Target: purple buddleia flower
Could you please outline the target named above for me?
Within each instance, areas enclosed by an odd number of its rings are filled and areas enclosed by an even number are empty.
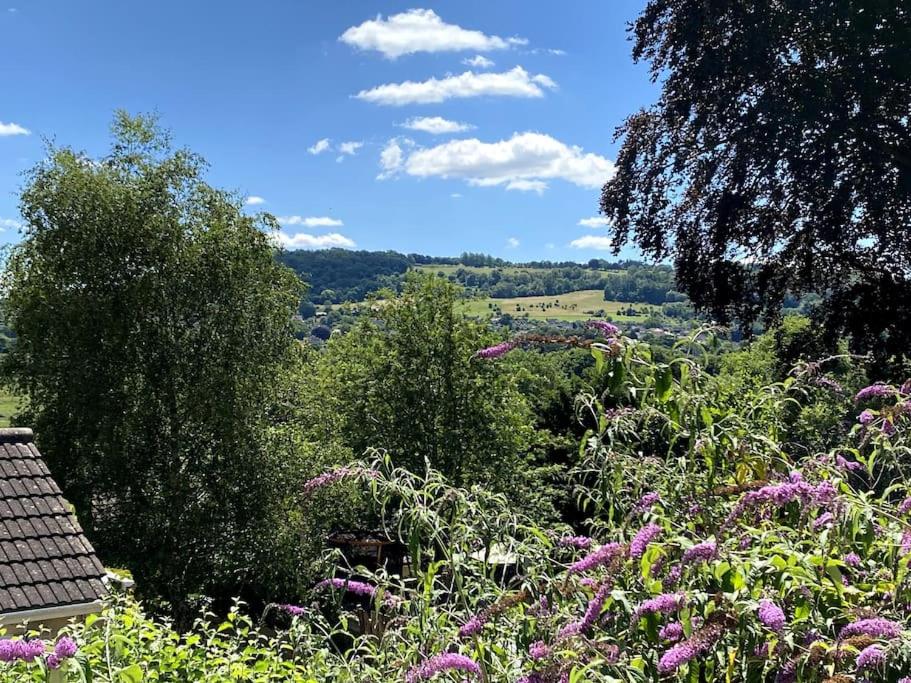
[[[851,623],[842,628],[839,634],[839,639],[844,639],[852,636],[865,635],[874,638],[890,639],[898,637],[903,631],[901,624],[879,617],[860,620]]]
[[[13,641],[9,639],[2,639],[0,642],[0,661],[5,662],[11,662],[17,657],[18,651],[17,647]]]
[[[619,543],[613,542],[602,546],[597,549],[585,557],[571,565],[568,570],[570,574],[586,572],[598,566],[606,564],[623,555],[625,551],[625,547]]]
[[[876,398],[884,398],[894,396],[896,392],[895,388],[884,383],[879,382],[863,388],[855,395],[855,401],[859,402]]]
[[[882,434],[888,437],[893,436],[896,432],[896,427],[891,419],[886,419],[888,420],[884,420],[881,426],[881,430]]]
[[[660,501],[660,495],[656,492],[649,492],[644,494],[635,505],[633,509],[634,514],[647,510]]]
[[[419,681],[429,679],[438,673],[445,671],[460,671],[475,676],[479,676],[481,672],[479,665],[467,656],[455,653],[442,653],[428,658],[421,664],[410,669],[405,676],[406,683],[415,683]]]
[[[615,325],[609,322],[601,320],[589,320],[586,324],[587,327],[598,330],[604,337],[614,337],[620,333],[620,329]]]
[[[535,641],[530,645],[528,650],[530,658],[535,661],[543,659],[549,656],[551,651],[549,646],[543,641]]]
[[[818,531],[825,526],[831,524],[834,520],[834,515],[830,512],[825,512],[825,513],[816,518],[812,523],[812,528],[814,531]]]
[[[662,529],[658,524],[650,523],[638,531],[630,543],[629,550],[630,557],[634,559],[638,559],[642,557],[648,545],[661,533]]]
[[[911,530],[905,530],[902,534],[899,551],[900,556],[904,556],[911,552]]]
[[[843,393],[843,387],[835,380],[826,376],[817,376],[814,381],[817,386],[831,391],[835,393]]]
[[[855,461],[851,461],[847,459],[840,455],[836,455],[836,465],[840,468],[849,471],[855,471],[862,470],[864,467],[862,463]]]
[[[24,642],[19,654],[19,658],[26,662],[31,663],[37,658],[43,655],[46,649],[46,646],[43,640],[37,639],[32,639]]]
[[[659,636],[663,641],[675,642],[683,638],[684,632],[682,625],[677,622],[670,622],[662,627],[659,632]]]
[[[299,617],[304,615],[308,611],[304,608],[296,605],[290,604],[282,604],[277,607],[291,616],[295,617]]]
[[[858,416],[858,421],[861,425],[866,427],[872,423],[875,419],[875,415],[870,409],[864,409]]]
[[[46,660],[46,664],[49,670],[58,670],[62,663],[62,660],[57,655],[52,653],[47,656]]]
[[[804,504],[823,504],[831,502],[836,497],[837,491],[831,481],[825,480],[815,486],[805,481],[801,480],[768,485],[747,493],[743,496],[729,515],[725,523],[726,527],[738,518],[748,509],[755,508],[766,505],[777,507],[781,507],[795,501],[799,501]]]
[[[760,622],[771,630],[777,632],[781,632],[784,628],[786,622],[786,618],[782,609],[772,601],[764,599],[759,602],[758,615]]]
[[[581,619],[577,621],[571,622],[563,627],[557,637],[564,638],[573,635],[584,633],[592,626],[599,616],[612,587],[611,582],[605,582],[600,586],[595,594],[588,604],[585,613]]]
[[[693,562],[706,561],[713,559],[717,551],[717,546],[715,540],[707,540],[693,546],[685,551],[682,560],[682,564],[689,564]]]
[[[495,359],[504,355],[516,347],[516,342],[504,341],[493,346],[478,350],[475,354],[476,357],[484,359]]]
[[[306,496],[311,494],[316,490],[344,479],[364,477],[377,477],[378,473],[358,467],[341,467],[313,478],[306,482],[303,487],[303,494]]]
[[[862,561],[860,557],[854,552],[851,552],[844,556],[843,560],[847,566],[854,568],[859,566]]]
[[[702,656],[712,648],[722,632],[719,626],[709,627],[696,633],[688,639],[673,646],[664,653],[659,660],[658,669],[659,674],[669,674],[674,672],[682,666],[693,659]]]
[[[319,582],[316,587],[317,589],[332,588],[349,592],[364,597],[375,598],[377,590],[374,586],[358,581],[339,578],[331,578]],[[383,601],[387,606],[400,604],[402,598],[386,593]]]
[[[486,623],[487,619],[482,615],[474,615],[464,624],[460,628],[458,632],[459,637],[465,638],[475,635],[481,631]]]
[[[668,613],[676,611],[684,605],[686,597],[684,593],[665,593],[644,601],[638,605],[634,611],[634,616],[639,617],[647,614]]]
[[[63,636],[56,641],[54,648],[54,654],[59,658],[64,659],[72,657],[76,654],[78,647],[75,641],[71,637]]]
[[[795,683],[796,679],[796,664],[792,660],[784,663],[776,674],[775,683]]]
[[[911,509],[911,497],[907,497],[902,501],[898,507],[899,514],[906,515]]]
[[[769,657],[770,647],[768,642],[756,646],[753,652],[753,656],[760,659],[766,659]]]
[[[590,547],[592,543],[592,539],[585,536],[563,536],[557,542],[558,546],[563,547],[571,547],[579,549],[586,549]]]
[[[870,668],[874,668],[881,665],[885,662],[885,654],[880,646],[873,644],[863,649],[856,658],[856,665],[858,670],[862,670]]]

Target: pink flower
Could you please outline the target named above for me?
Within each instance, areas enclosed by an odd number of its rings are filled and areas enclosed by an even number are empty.
[[[658,524],[650,523],[638,531],[630,543],[629,552],[631,558],[638,559],[642,557],[648,545],[661,533],[662,529]]]
[[[479,665],[467,656],[455,653],[443,653],[428,658],[421,664],[410,669],[405,676],[406,683],[413,683],[431,678],[436,674],[445,671],[461,671],[476,676],[481,674]]]
[[[607,564],[624,554],[625,548],[620,544],[615,542],[604,545],[580,560],[571,565],[568,570],[570,574],[585,572],[601,565]]]
[[[770,600],[764,599],[759,603],[758,615],[761,623],[771,630],[777,632],[781,632],[784,628],[786,622],[786,618],[782,609]]]

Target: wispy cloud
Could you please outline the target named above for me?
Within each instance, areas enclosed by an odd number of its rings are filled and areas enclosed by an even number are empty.
[[[495,65],[494,61],[482,55],[475,55],[474,57],[462,59],[462,63],[468,66],[481,69],[489,69]]]
[[[520,242],[517,238],[513,237],[509,237],[507,240],[507,247],[510,248],[516,248],[520,246]]]
[[[360,148],[363,147],[364,142],[358,141],[347,141],[341,143],[338,148],[339,152],[346,155],[355,155]]]
[[[612,161],[593,153],[587,153],[580,147],[568,145],[548,135],[531,132],[515,133],[510,139],[489,143],[474,138],[450,141],[430,148],[416,148],[408,153],[392,139],[387,145],[388,158],[380,160],[385,176],[401,172],[416,177],[458,178],[477,186],[503,186],[511,190],[542,192],[547,189],[547,180],[561,179],[579,186],[594,189],[599,187],[614,174],[615,169]]]
[[[319,217],[304,217],[297,215],[281,216],[277,217],[278,222],[283,225],[291,226],[322,227],[338,227],[344,224],[341,220],[325,216]]]
[[[399,125],[407,129],[425,132],[432,134],[448,134],[465,131],[475,128],[472,125],[465,123],[449,120],[439,116],[431,117],[414,117]]]
[[[610,226],[611,222],[608,218],[600,216],[580,219],[577,224],[581,226],[593,228]]]
[[[330,233],[322,235],[315,235],[304,233],[289,234],[282,231],[277,233],[277,238],[284,247],[291,250],[298,249],[348,248],[352,248],[356,246],[355,242],[349,238],[339,233]]]
[[[328,150],[330,147],[330,138],[324,138],[319,140],[310,147],[308,148],[308,152],[312,155],[317,155]]]
[[[431,9],[412,9],[407,11],[384,18],[380,15],[359,25],[348,28],[339,38],[341,42],[362,50],[375,50],[390,59],[420,52],[434,53],[439,52],[472,50],[481,52],[506,49],[516,45],[525,45],[528,41],[522,38],[504,38],[446,23]]]
[[[21,222],[17,220],[8,218],[0,218],[0,230],[6,229],[10,229],[19,230],[22,226]]]
[[[406,156],[406,149],[414,148],[414,141],[408,138],[400,137],[396,137],[389,140],[383,148],[380,155],[380,166],[381,170],[376,179],[383,180],[392,177],[401,171],[402,166]]]
[[[596,235],[585,235],[570,242],[570,246],[577,249],[584,249],[606,251],[612,249],[612,242],[609,237]]]
[[[11,123],[5,123],[0,120],[0,137],[22,135],[30,135],[31,131],[18,124],[10,122]]]
[[[489,96],[530,98],[544,97],[544,89],[553,89],[557,84],[549,77],[543,74],[531,75],[519,65],[508,71],[499,73],[490,72],[478,73],[468,71],[458,75],[448,76],[441,79],[433,78],[421,82],[409,81],[379,85],[371,89],[358,92],[354,97],[369,102],[383,105],[400,106],[408,104],[431,104],[453,99]]]
[[[252,206],[261,205],[267,202],[263,197],[252,195],[247,197],[245,201],[245,205]]]

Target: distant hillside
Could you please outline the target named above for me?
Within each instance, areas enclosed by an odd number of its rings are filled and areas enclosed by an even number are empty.
[[[434,257],[417,254],[403,254],[392,251],[377,252],[331,249],[281,253],[280,260],[301,275],[310,284],[309,301],[318,304],[362,301],[369,294],[385,287],[398,289],[407,270],[415,268],[438,273],[463,286],[471,294],[499,299],[534,296],[553,296],[573,292],[597,290],[604,291],[606,299],[623,302],[659,304],[684,300],[683,296],[674,291],[673,270],[667,266],[650,266],[634,261],[611,262],[595,258],[586,263],[541,261],[515,264],[485,254],[465,253],[458,257]]]

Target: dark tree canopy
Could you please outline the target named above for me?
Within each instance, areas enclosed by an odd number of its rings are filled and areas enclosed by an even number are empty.
[[[632,240],[651,258],[674,260],[679,286],[697,306],[723,322],[774,319],[786,294],[823,293],[820,314],[831,333],[849,332],[854,347],[892,354],[904,351],[904,332],[911,324],[911,4],[894,0],[651,0],[632,28],[635,59],[649,61],[653,78],[663,85],[658,103],[629,117],[617,134],[623,138],[615,176],[602,188],[601,209],[612,220],[615,249]]]

